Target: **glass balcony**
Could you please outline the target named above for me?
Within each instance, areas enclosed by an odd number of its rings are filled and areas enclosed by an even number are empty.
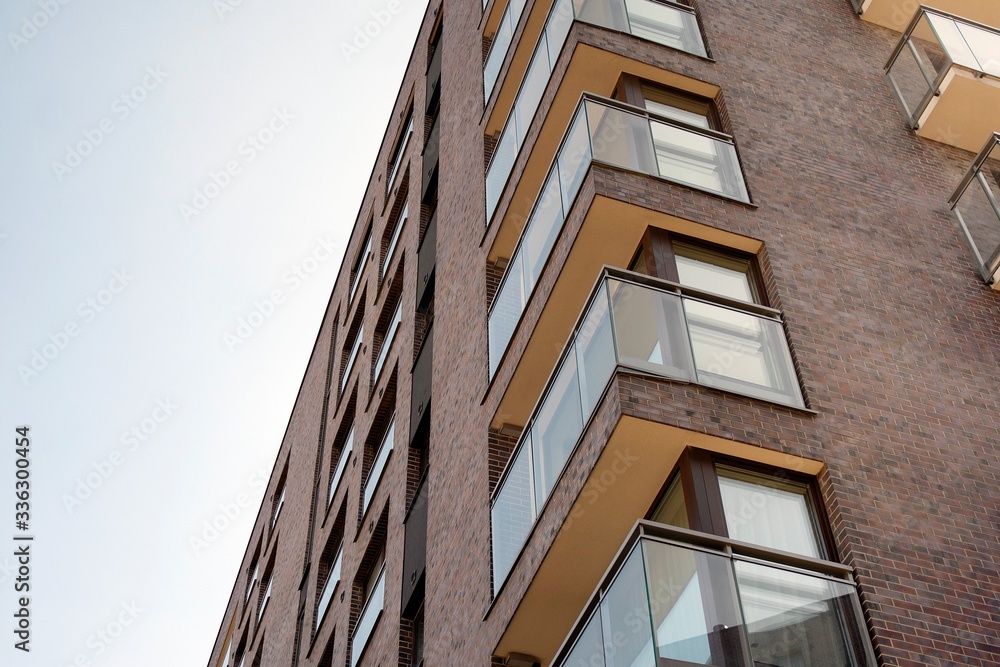
[[[707,56],[695,12],[691,7],[669,0],[555,0],[531,59],[487,171],[486,186],[487,226],[490,221],[546,87],[557,58],[564,44],[573,21],[577,20],[626,33],[702,57]],[[483,79],[491,69],[490,57]],[[492,90],[491,84],[484,89]]]
[[[901,103],[909,125],[922,136],[970,151],[977,151],[984,141],[1000,124],[1000,30],[927,7],[921,7],[912,19],[885,67],[886,72]]]
[[[590,164],[596,162],[665,179],[741,201],[750,201],[733,139],[727,135],[658,116],[645,110],[602,98],[585,96],[574,115],[506,271],[489,316],[489,366],[491,378],[496,370],[549,255]]]
[[[851,0],[853,6],[864,20],[900,32],[904,31],[918,3],[913,0]],[[934,0],[933,5],[936,9],[962,16],[981,23],[1000,26],[1000,4],[992,0]]]
[[[667,378],[691,382],[794,407],[805,406],[778,311],[761,306],[733,300],[639,274],[606,268],[524,431],[496,491],[491,508],[494,594],[499,590],[617,366]]]
[[[612,571],[601,584],[552,663],[558,667],[656,667],[662,665],[713,665],[719,667],[762,667],[780,665],[803,667],[875,667],[876,662],[867,634],[857,593],[849,568],[835,563],[798,557],[692,531],[641,521],[623,547]]]
[[[510,0],[501,18],[492,42],[484,67],[483,75],[484,87],[484,100],[489,100],[491,95],[502,65],[505,59],[527,0]]]
[[[994,133],[973,162],[970,169],[949,201],[965,237],[973,252],[982,278],[996,289],[1000,290],[1000,207],[1000,133]]]

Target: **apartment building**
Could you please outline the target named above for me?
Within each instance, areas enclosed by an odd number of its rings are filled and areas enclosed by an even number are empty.
[[[1000,664],[1000,493],[998,489],[1000,322],[1000,1],[811,0],[432,0],[424,18],[254,529],[208,662],[209,667],[405,665],[849,667]]]

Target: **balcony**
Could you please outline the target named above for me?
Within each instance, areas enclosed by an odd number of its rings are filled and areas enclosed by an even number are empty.
[[[640,520],[551,664],[559,667],[628,665],[633,667],[667,665],[715,665],[721,667],[763,667],[776,665],[876,667],[876,660],[869,641],[850,567],[793,555],[727,539]]]
[[[913,17],[885,67],[886,72],[901,103],[908,123],[920,136],[973,152],[979,150],[983,143],[1000,125],[1000,30],[927,7],[921,7]]]
[[[732,137],[715,131],[697,128],[610,100],[586,95],[579,105],[514,251],[489,315],[489,366],[491,377],[498,367],[591,163],[596,162],[653,176],[740,201],[750,201]]]
[[[486,183],[487,226],[491,220],[553,70],[574,20],[620,31],[702,57],[707,55],[695,13],[691,7],[668,0],[557,0],[550,11],[503,129],[487,170]],[[489,57],[484,77],[495,76]],[[484,89],[489,91],[493,85],[489,85]]]
[[[491,508],[494,594],[498,593],[615,370],[621,367],[656,376],[699,384],[801,409],[804,403],[778,311],[761,306],[732,300],[639,274],[606,268],[525,429],[495,492]]]
[[[995,289],[1000,291],[1000,212],[1000,133],[994,133],[973,162],[970,169],[950,199],[949,203],[974,254],[978,269],[984,281]]]
[[[851,0],[854,7],[864,20],[889,28],[897,32],[903,32],[911,19],[916,3],[912,0]],[[1000,26],[1000,4],[993,0],[934,0],[934,6],[941,10],[965,17],[984,24]]]

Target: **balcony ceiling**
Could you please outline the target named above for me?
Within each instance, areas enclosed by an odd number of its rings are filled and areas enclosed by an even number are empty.
[[[655,501],[684,449],[691,446],[810,474],[821,473],[823,463],[624,415],[616,426],[599,458],[580,488],[566,490],[578,494],[567,521],[559,520],[561,526],[493,653],[499,657],[513,652],[535,656],[544,667],[550,663],[637,520],[644,517]],[[610,392],[603,401],[615,400],[616,392]],[[559,486],[572,483],[566,474]],[[533,541],[548,531],[536,531]],[[538,521],[548,522],[544,514]],[[610,407],[602,404],[599,411]],[[526,567],[523,561],[516,568]]]
[[[917,134],[922,137],[957,147],[973,153],[979,152],[985,142],[1000,125],[1000,79],[987,75],[979,74],[958,66],[953,66],[941,86],[941,95],[933,99],[922,116]],[[1000,0],[994,0],[999,8]]]
[[[1000,27],[1000,2],[996,0],[934,0],[921,3],[914,0],[866,0],[862,6],[862,19],[899,32],[903,32],[910,20],[916,12],[920,4],[926,4],[940,10],[995,27]]]

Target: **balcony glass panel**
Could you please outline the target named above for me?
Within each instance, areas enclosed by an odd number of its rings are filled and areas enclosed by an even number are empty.
[[[374,495],[374,493],[383,474],[394,445],[394,418],[390,423],[388,430],[375,457],[370,473],[365,485],[363,503],[363,513],[366,511]]]
[[[605,643],[605,661],[608,667],[656,667],[657,661],[651,639],[652,625],[642,550],[634,549],[606,593],[600,608],[603,634],[612,640]]]
[[[1000,272],[1000,134],[995,134],[987,143],[974,162],[968,174],[950,201],[961,228],[975,256],[981,275],[986,282],[995,285]]]
[[[597,610],[591,617],[585,626],[564,664],[573,667],[606,667],[604,656],[604,643],[600,610]]]
[[[690,288],[613,269],[606,269],[550,382],[536,406],[513,455],[507,471],[495,494],[492,509],[495,592],[502,584],[541,507],[548,498],[616,366],[621,365],[671,379],[689,381],[795,407],[805,407],[780,320],[754,311],[762,308],[748,303],[748,312],[710,303],[708,293],[695,298],[686,295]],[[755,345],[751,351],[744,351],[732,344],[733,321],[755,334],[736,339],[740,345]],[[691,342],[696,344],[696,354],[692,357]],[[723,336],[723,344],[710,337]]]
[[[489,317],[490,375],[494,373],[507,346],[545,263],[591,163],[596,161],[654,176],[667,178],[744,201],[749,199],[733,144],[716,133],[704,133],[696,128],[672,124],[668,119],[658,119],[643,110],[589,97],[582,103],[568,129],[513,256]],[[687,155],[690,174],[686,176],[680,159]],[[701,150],[701,163],[691,158],[693,147]]]
[[[633,283],[609,280],[608,285],[614,317],[616,343],[618,359],[622,364],[665,376],[686,380],[694,380],[693,365],[685,328],[681,299],[677,294],[650,289]]]
[[[495,153],[487,171],[486,184],[487,226],[493,216],[500,196],[539,104],[558,55],[562,49],[573,19],[623,32],[703,57],[707,55],[693,8],[665,0],[558,0],[551,9],[528,66],[509,117],[504,127]],[[504,56],[494,55],[509,48],[510,39],[503,24],[506,14],[497,33],[498,37],[488,57],[484,71],[485,97],[489,98]],[[510,28],[511,34],[516,27],[518,19],[514,18]]]
[[[583,418],[576,358],[573,354],[566,358],[539,409],[532,429],[533,459],[536,505],[540,507],[548,496],[567,460],[582,430]]]
[[[942,87],[947,75],[955,64],[981,74],[1000,77],[1000,30],[969,22],[959,17],[922,6],[917,12],[904,33],[885,69],[901,101],[910,124],[915,127],[923,123],[922,119],[933,98],[942,94]]]
[[[729,561],[724,557],[669,544],[649,541],[643,543],[647,566],[648,594],[651,601],[658,657],[662,659],[684,661],[704,665],[724,667],[734,663],[725,661],[725,645],[733,644],[739,653],[738,627],[740,623],[736,591],[732,581]]]
[[[854,587],[845,582],[839,582],[738,560],[734,565],[739,590],[746,633],[754,664],[819,666],[834,665],[864,665],[856,646],[859,640],[857,627],[852,628],[845,623],[845,611],[853,609]]]
[[[357,665],[362,653],[366,647],[371,635],[384,607],[385,573],[383,569],[380,573],[377,581],[358,621],[351,645],[351,663],[352,667]]]
[[[511,8],[509,4],[501,19],[491,45],[484,67],[483,77],[484,81],[484,99],[488,100],[491,95],[501,68],[512,40],[515,25],[511,15]]]
[[[557,667],[602,666],[714,665],[718,667],[782,666],[809,667],[874,667],[876,661],[865,633],[856,592],[850,581],[820,573],[828,569],[823,561],[815,561],[818,570],[790,569],[782,563],[783,555],[775,552],[773,558],[755,554],[753,563],[729,540],[710,538],[714,546],[687,544],[697,533],[664,530],[666,539],[649,536],[666,528],[645,522],[629,540],[635,542],[620,568],[607,577],[592,598],[593,615],[574,630],[553,662]],[[594,630],[598,616],[602,620],[601,634]],[[599,643],[603,643],[603,658],[598,652]]]
[[[330,482],[328,497],[328,505],[332,502],[339,483],[342,478],[353,447],[354,430],[353,425],[344,443]]]
[[[333,594],[341,578],[343,547],[341,547],[338,553],[327,577],[326,582],[318,603],[317,614],[317,627],[321,623],[332,600]]]
[[[694,354],[698,382],[718,388],[794,405],[801,405],[802,401],[798,383],[781,323],[744,312],[694,299],[684,298],[684,304],[691,344]]]
[[[531,469],[531,438],[528,432],[521,447],[516,453],[508,468],[506,479],[502,482],[491,509],[493,568],[494,566],[494,593],[498,590],[503,578],[510,569],[536,518]]]

